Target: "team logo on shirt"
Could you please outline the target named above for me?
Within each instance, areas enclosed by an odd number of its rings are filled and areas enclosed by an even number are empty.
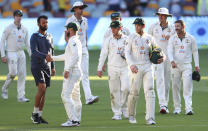
[[[184,42],[189,43],[190,43],[190,40],[189,39],[185,39],[187,40]]]
[[[145,47],[143,46],[141,46],[140,49],[140,54],[145,54],[145,49],[144,51]]]
[[[184,46],[182,46],[184,45],[180,46],[179,53],[185,53]]]
[[[150,40],[148,38],[146,41],[146,44],[149,44],[150,42]]]
[[[21,36],[19,34],[18,38],[21,39]]]

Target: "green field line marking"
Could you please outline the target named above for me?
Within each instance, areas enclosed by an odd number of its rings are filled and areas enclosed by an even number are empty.
[[[104,76],[101,78],[100,78],[97,76],[90,76],[90,78],[89,76],[90,80],[108,80],[108,76]],[[53,80],[59,80],[57,81],[62,80],[65,78],[62,76],[55,76],[50,78]],[[27,76],[26,79],[28,81],[33,81],[34,80],[33,76]],[[0,76],[0,80],[2,81],[7,79],[5,78],[8,76]],[[208,80],[208,76],[203,76],[202,75],[201,80]],[[17,77],[13,80],[17,80],[18,78]]]

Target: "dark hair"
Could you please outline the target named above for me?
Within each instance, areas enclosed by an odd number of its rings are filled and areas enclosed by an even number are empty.
[[[40,19],[42,19],[42,18],[47,20],[49,18],[47,16],[43,15],[42,15],[37,18],[37,22],[40,23]]]
[[[185,24],[183,20],[179,20],[175,21],[175,23],[180,23],[184,28],[185,26]]]

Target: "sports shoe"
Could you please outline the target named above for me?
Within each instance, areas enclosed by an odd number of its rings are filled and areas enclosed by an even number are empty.
[[[88,105],[98,102],[99,98],[98,96],[92,96],[92,97],[86,100],[86,104]]]
[[[151,118],[147,120],[146,123],[148,125],[155,125],[157,123]]]
[[[130,118],[129,117],[128,113],[124,113],[123,111],[123,117],[126,119]]]
[[[192,111],[188,111],[187,110],[186,115],[193,115],[195,113]]]
[[[8,92],[3,92],[2,90],[2,95],[1,95],[3,99],[6,99],[4,100],[8,99]]]
[[[18,102],[29,102],[30,100],[24,97],[20,98],[18,98]]]
[[[130,116],[129,117],[129,123],[134,124],[138,123],[137,122],[135,118],[136,117]]]
[[[61,126],[66,127],[80,126],[80,122],[79,121],[75,121],[67,120],[65,123],[61,124]]]
[[[32,120],[34,124],[39,124],[40,122],[40,118],[38,113],[32,113],[31,120]]]
[[[160,113],[163,114],[168,114],[169,112],[168,107],[166,106],[161,106],[160,109]]]
[[[176,114],[176,115],[181,113],[181,110],[179,109],[175,109],[173,113]]]
[[[40,123],[43,124],[47,124],[49,123],[40,116],[39,119]]]
[[[112,120],[122,120],[121,116],[119,115],[114,115],[112,118]]]

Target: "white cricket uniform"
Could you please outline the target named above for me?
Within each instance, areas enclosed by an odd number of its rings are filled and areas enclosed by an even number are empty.
[[[108,38],[108,37],[113,35],[112,32],[111,28],[110,27],[108,28],[107,29],[104,35],[104,40]],[[124,35],[129,36],[130,34],[130,32],[128,28],[124,27],[123,26],[121,31]]]
[[[28,40],[28,33],[27,29],[23,26],[21,24],[21,28],[18,30],[16,25],[13,23],[6,27],[2,35],[0,46],[1,53],[1,57],[5,57],[6,56],[8,64],[9,74],[8,72],[7,78],[2,88],[2,92],[8,92],[8,88],[15,76],[18,75],[17,88],[18,95],[17,96],[18,99],[26,97],[25,96],[25,88],[26,68],[26,60],[24,50],[25,45],[29,55],[31,55],[30,46]],[[5,45],[6,42],[6,47]],[[6,50],[6,55],[5,53]]]
[[[122,34],[121,38],[119,39],[114,38],[113,35],[112,35],[106,39],[104,41],[100,55],[98,67],[98,71],[102,71],[102,68],[104,64],[107,57],[108,57],[108,69],[109,85],[111,101],[111,107],[114,114],[114,115],[121,116],[123,112],[124,115],[128,115],[128,110],[127,106],[129,90],[130,86],[128,72],[128,67],[125,59],[121,57],[121,53],[122,55],[124,52],[125,46],[127,43],[127,39],[128,37]]]
[[[173,35],[170,39],[169,41],[168,52],[168,56],[171,62],[173,61],[175,62],[177,66],[176,68],[172,68],[172,80],[173,96],[174,106],[175,110],[181,110],[181,106],[180,89],[181,78],[182,76],[183,84],[183,95],[185,102],[185,108],[186,112],[192,111],[192,93],[193,89],[192,76],[192,64],[191,66],[192,60],[192,54],[193,54],[195,65],[199,67],[199,62],[198,51],[197,47],[196,42],[193,36],[187,33],[186,34],[184,39],[183,37],[182,41],[178,36],[177,34]]]
[[[146,120],[153,119],[154,121],[155,117],[155,98],[154,85],[153,72],[152,63],[150,62],[149,53],[150,48],[152,45],[155,46],[155,43],[154,38],[146,33],[145,32],[142,36],[136,33],[134,33],[129,36],[128,43],[125,50],[126,59],[129,67],[133,65],[136,65],[138,69],[138,73],[131,73],[131,82],[130,93],[128,99],[128,103],[129,117],[136,117],[136,107],[140,89],[142,86],[142,82],[143,84],[145,97],[146,103]]]
[[[69,72],[69,76],[66,80],[64,77],[62,92],[61,94],[62,100],[64,104],[66,112],[68,116],[69,120],[79,121],[81,120],[81,116],[82,104],[80,98],[80,87],[81,69],[82,48],[82,46],[78,36],[72,36],[69,40],[65,50],[65,54],[57,56],[54,56],[52,57],[54,61],[65,61],[64,70]]]
[[[168,57],[165,58],[163,63],[154,65],[155,67],[156,85],[157,89],[157,93],[159,101],[159,105],[162,106],[168,106],[169,97],[169,93],[171,76],[171,65],[169,60]],[[174,26],[171,24],[169,22],[167,28],[163,29],[161,27],[159,22],[156,23],[150,26],[149,30],[148,28],[148,33],[154,37],[156,42],[157,46],[161,48],[165,56],[167,56],[167,50],[168,44],[168,40],[165,39],[165,36],[169,35],[170,36],[174,35],[175,31],[174,30]]]
[[[79,31],[78,32],[79,38],[81,42],[82,46],[82,57],[81,66],[83,75],[82,76],[82,84],[85,96],[85,100],[89,100],[92,96],[91,89],[90,90],[89,74],[89,56],[87,46],[87,35],[88,23],[87,18],[83,17],[82,16],[82,21],[80,25],[80,23],[73,14],[71,17],[67,19],[66,24],[66,25],[71,22],[73,22],[77,23],[80,27]]]

